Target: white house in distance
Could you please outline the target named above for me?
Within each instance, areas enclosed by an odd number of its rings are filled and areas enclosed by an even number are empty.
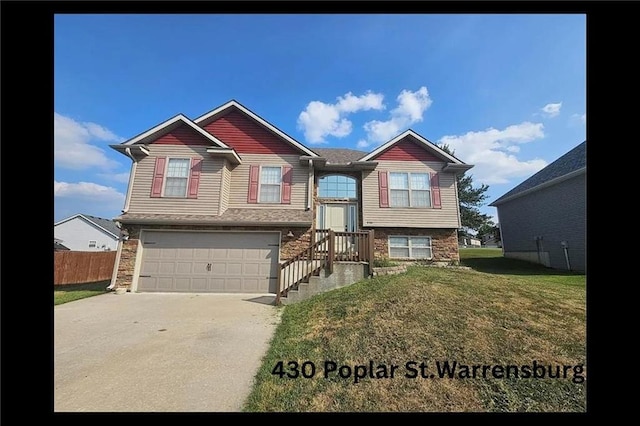
[[[61,240],[63,245],[74,251],[105,251],[116,250],[120,231],[115,222],[108,219],[101,218],[85,214],[77,214],[64,219],[54,224],[54,238]]]

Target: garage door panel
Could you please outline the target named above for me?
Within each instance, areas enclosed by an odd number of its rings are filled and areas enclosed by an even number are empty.
[[[224,292],[225,290],[225,279],[223,278],[210,278],[209,281],[209,285],[207,290],[213,292]]]
[[[142,262],[138,282],[138,291],[219,292],[276,292],[276,280],[269,278],[277,275],[278,246],[279,235],[275,233],[227,232],[178,232],[144,231],[143,238]]]
[[[163,275],[168,274],[168,275],[175,274],[176,272],[176,264],[172,262],[164,262],[159,264],[158,273]]]
[[[242,285],[243,279],[239,278],[227,278],[225,283],[226,291],[231,292],[242,292]]]
[[[156,279],[156,285],[159,290],[170,290],[174,287],[173,286],[174,279],[169,277],[160,277]]]
[[[226,270],[227,275],[232,276],[241,276],[243,273],[243,263],[241,262],[229,262],[226,264],[227,268],[227,272]]]
[[[178,291],[189,291],[191,287],[192,278],[181,278],[177,277],[179,278],[175,278],[175,289]]]
[[[216,262],[212,263],[211,271],[213,275],[226,275],[227,273],[227,264],[225,263]]]
[[[176,262],[176,266],[175,273],[181,275],[189,275],[193,273],[194,271],[193,264],[190,262]]]

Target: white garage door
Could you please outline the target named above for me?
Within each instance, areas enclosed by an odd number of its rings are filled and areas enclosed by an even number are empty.
[[[276,293],[276,288],[279,245],[279,233],[242,232],[182,232],[144,231],[142,237],[142,260],[137,287],[137,291],[180,292],[260,293]]]

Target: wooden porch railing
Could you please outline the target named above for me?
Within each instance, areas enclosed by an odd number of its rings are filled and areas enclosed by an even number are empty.
[[[374,257],[374,231],[346,232],[338,232],[322,229],[316,231],[313,243],[306,249],[281,264],[278,270],[278,290],[276,294],[276,303],[292,289],[297,289],[300,283],[309,282],[309,278],[314,275],[318,275],[321,270],[326,268],[331,274],[333,270],[333,263],[337,261],[372,262]]]

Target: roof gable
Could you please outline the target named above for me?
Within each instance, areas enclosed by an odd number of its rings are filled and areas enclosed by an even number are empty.
[[[82,220],[92,225],[109,234],[115,238],[119,238],[120,229],[118,227],[115,222],[111,220],[93,216],[84,214],[77,214],[59,221],[53,225],[56,226],[69,221],[76,219]]]
[[[517,195],[522,195],[544,184],[550,184],[554,181],[566,176],[570,176],[586,168],[586,140],[580,144],[515,187],[490,204],[492,206],[500,203],[512,198]]]
[[[121,147],[129,145],[153,143],[158,139],[173,132],[181,127],[186,126],[203,138],[201,143],[206,143],[210,145],[225,148],[230,148],[218,139],[198,126],[182,114],[179,114],[154,127],[119,145],[111,146],[114,147]],[[184,136],[188,135],[188,130],[180,130]]]
[[[414,138],[410,135],[407,135],[395,144],[379,154],[375,159],[382,160],[418,161],[432,161],[441,162],[444,160],[437,156],[430,150],[426,149]]]
[[[307,155],[317,158],[317,154],[236,101],[232,100],[194,120],[193,122],[232,147],[239,153],[287,154],[291,153]]]
[[[401,157],[405,159],[411,159],[412,157],[423,158],[434,158],[438,161],[442,161],[455,164],[466,164],[443,150],[434,144],[413,131],[409,129],[371,152],[360,159],[360,161],[368,161],[378,159],[384,155],[388,158]],[[426,151],[422,155],[418,150]],[[408,143],[415,145],[411,147]],[[398,144],[399,147],[395,148]]]

